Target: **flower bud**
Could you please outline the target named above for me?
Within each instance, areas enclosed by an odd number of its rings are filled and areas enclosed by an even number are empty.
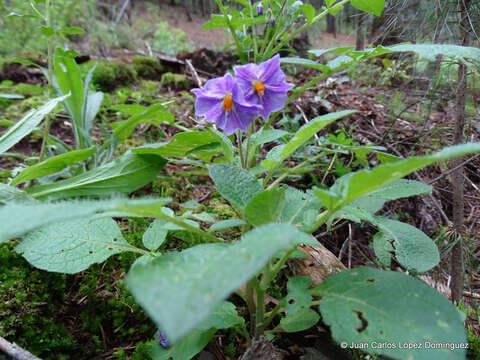
[[[272,16],[269,21],[269,22],[271,26],[275,26],[276,22],[275,18],[272,14]]]
[[[170,345],[165,335],[162,331],[158,331],[158,341],[159,345],[160,345],[164,348],[168,348]]]
[[[257,7],[257,15],[260,16],[264,14],[264,10],[262,4],[260,3]]]

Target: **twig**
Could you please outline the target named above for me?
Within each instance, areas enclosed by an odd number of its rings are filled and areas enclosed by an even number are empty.
[[[470,162],[476,159],[480,154],[478,154],[471,157],[465,161],[451,169],[443,173],[436,178],[428,182],[427,184],[430,185],[444,178],[453,172]]]
[[[475,299],[480,300],[480,294],[475,293],[467,291],[463,291],[463,296],[468,297],[474,298]]]
[[[130,1],[131,0],[125,0],[123,5],[118,15],[117,16],[115,21],[115,25],[118,24],[118,23],[122,17]]]
[[[191,71],[195,79],[195,80],[200,88],[202,88],[203,85],[201,80],[196,70],[193,66],[190,60],[188,59],[186,59],[185,62],[188,67]]]
[[[145,41],[146,49],[147,47],[148,56],[153,57],[153,53],[151,47],[148,42],[149,41]]]
[[[2,351],[13,359],[18,360],[41,360],[41,359],[35,356],[26,350],[20,347],[16,344],[15,343],[11,343],[0,336],[0,350]]]

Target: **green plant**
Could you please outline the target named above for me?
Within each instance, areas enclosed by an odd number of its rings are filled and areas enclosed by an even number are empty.
[[[151,45],[153,50],[162,53],[169,55],[175,55],[183,51],[193,51],[193,46],[187,40],[186,35],[181,29],[171,28],[169,27],[167,22],[162,21],[157,25],[157,29],[153,37],[153,40]]]

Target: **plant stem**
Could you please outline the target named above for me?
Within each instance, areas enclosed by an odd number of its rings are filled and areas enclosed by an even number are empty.
[[[351,0],[343,0],[327,9],[326,9],[314,17],[311,22],[308,22],[299,27],[297,30],[290,34],[287,38],[283,40],[276,46],[271,51],[270,49],[273,45],[275,39],[271,40],[264,54],[264,59],[269,58],[274,54],[281,50],[285,45],[304,30],[330,13],[331,9],[334,7],[341,7]]]
[[[255,320],[256,320],[255,334],[255,338],[257,338],[262,335],[263,335],[264,331],[265,324],[264,320],[265,306],[265,289],[264,289],[259,285],[257,280],[255,289],[256,291],[256,297],[257,303]]]
[[[222,13],[233,38],[235,43],[237,47],[237,50],[241,59],[245,62],[243,49],[234,29],[229,17],[223,5],[222,0],[216,0],[216,2],[219,8]]]
[[[256,321],[256,312],[254,298],[254,286],[253,284],[254,278],[247,283],[246,288],[246,292],[245,296],[248,310],[250,315],[250,333],[254,333]]]
[[[53,42],[52,37],[47,37],[47,53],[48,73],[49,93],[50,98],[51,96],[51,89],[53,85]],[[45,155],[51,123],[51,116],[47,114],[45,120],[42,138],[42,143],[39,158],[39,162],[43,161]],[[46,26],[52,29],[51,9],[50,0],[46,0],[45,4],[46,14]]]
[[[242,140],[242,135],[240,130],[239,129],[236,133],[237,140],[238,146],[238,150],[240,158],[241,167],[244,168],[245,168],[245,163],[243,151]]]

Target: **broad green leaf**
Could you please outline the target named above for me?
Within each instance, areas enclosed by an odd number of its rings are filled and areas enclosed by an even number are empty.
[[[103,101],[104,95],[102,92],[98,92],[87,95],[86,105],[84,109],[82,121],[83,121],[85,130],[90,135],[93,128],[94,120],[100,109],[101,105]],[[84,89],[88,92],[88,87]]]
[[[214,182],[219,193],[233,205],[237,207],[238,209],[243,210],[254,196],[263,190],[258,180],[246,170],[232,165],[220,164],[209,166],[209,174]]]
[[[283,146],[276,159],[262,162],[262,166],[271,171],[280,165],[282,161],[289,157],[291,155],[299,148],[303,145],[319,131],[329,124],[343,117],[356,113],[356,111],[347,110],[328,114],[317,117],[310,121],[299,129],[288,143]]]
[[[206,330],[194,330],[180,341],[172,346],[166,349],[157,344],[154,345],[151,352],[152,359],[157,360],[191,360],[197,354],[203,350],[213,337],[217,331],[214,327]]]
[[[279,251],[300,243],[312,243],[312,238],[291,225],[268,224],[257,228],[244,235],[242,239],[232,244],[207,244],[195,246],[181,252],[171,252],[161,256],[146,265],[136,266],[130,270],[126,278],[126,283],[138,302],[142,306],[171,342],[175,343],[201,324],[224,299],[252,277]]]
[[[221,221],[215,223],[210,226],[209,231],[220,231],[235,227],[241,226],[246,224],[244,220],[238,219],[230,219]]]
[[[174,122],[174,114],[164,111],[165,106],[161,104],[156,104],[149,107],[144,111],[140,113],[133,116],[128,120],[110,124],[114,130],[114,135],[120,138],[120,140],[124,140],[130,136],[137,126],[141,124],[146,123],[157,125],[165,124],[166,123],[170,124]]]
[[[377,16],[381,16],[385,4],[385,0],[351,0],[351,4],[356,8],[362,11],[367,12],[373,14]]]
[[[68,179],[56,182],[52,184],[34,186],[26,191],[35,198],[41,198],[58,199],[81,196],[102,196],[121,193],[130,193],[144,186],[153,180],[166,163],[164,159],[158,156],[150,155],[138,155],[128,152],[119,158],[113,161],[94,169]]]
[[[5,132],[0,138],[0,154],[5,152],[34,130],[47,114],[49,114],[56,106],[59,102],[65,100],[69,95],[57,98],[56,98],[49,101],[36,110],[33,109],[26,114],[23,118]]]
[[[351,203],[351,206],[359,207],[373,214],[380,210],[386,201],[428,193],[432,190],[431,186],[417,181],[404,179],[398,179],[389,184],[385,185],[369,194]]]
[[[55,203],[40,202],[28,203],[12,202],[0,207],[0,219],[9,226],[0,226],[0,242],[21,236],[42,226],[61,221],[86,217],[90,217],[94,215],[114,211],[121,211],[126,212],[132,209],[139,209],[143,206],[155,204],[161,206],[167,203],[169,199],[130,200],[128,199],[109,199],[111,200],[93,201],[93,200],[54,202]]]
[[[214,133],[205,131],[192,131],[188,132],[184,132],[178,133],[171,138],[169,142],[154,144],[149,144],[133,149],[132,151],[137,154],[153,154],[168,157],[183,157],[192,151],[203,146],[214,143],[219,143],[219,138]]]
[[[0,127],[10,127],[14,125],[16,124],[12,121],[6,120],[0,120]]]
[[[388,163],[378,166],[371,170],[366,169],[351,173],[339,178],[329,190],[316,189],[315,193],[324,203],[324,204],[330,211],[335,212],[344,206],[382,187],[411,173],[434,163],[452,158],[466,155],[471,153],[480,152],[480,143],[469,143],[448,147],[435,154],[418,157],[413,157],[391,163]]]
[[[307,21],[307,23],[311,23],[312,21],[315,16],[315,8],[310,4],[305,4],[301,6],[300,9],[304,15]]]
[[[369,194],[368,197],[379,199],[392,200],[413,196],[415,195],[426,194],[432,191],[432,186],[423,183],[418,181],[412,180],[403,179],[399,179],[385,185]]]
[[[296,57],[284,57],[286,58],[281,58],[281,63],[284,64],[299,65],[304,66],[322,71],[323,72],[331,70],[325,65],[324,65],[312,60]]]
[[[208,317],[198,328],[204,330],[212,328],[219,329],[225,329],[233,327],[237,325],[244,325],[245,321],[242,317],[239,316],[235,306],[233,303],[227,301],[223,301]]]
[[[168,230],[164,228],[165,224],[165,221],[161,219],[155,219],[149,227],[144,233],[142,241],[145,247],[151,251],[155,251],[162,245],[166,238]]]
[[[322,49],[312,49],[308,51],[310,53],[317,57],[319,57],[327,53],[345,54],[350,52],[354,50],[354,46],[349,46],[347,47],[332,48]]]
[[[424,233],[415,227],[405,223],[388,219],[384,217],[376,216],[374,224],[382,230],[381,238],[384,242],[388,242],[392,241],[396,259],[403,266],[409,270],[415,269],[419,272],[425,272],[436,266],[440,260],[438,248],[432,240]],[[380,239],[379,237],[377,244]]]
[[[480,49],[476,47],[470,47],[447,44],[399,44],[401,45],[396,45],[386,48],[394,52],[416,52],[421,60],[427,60],[434,61],[439,54],[452,59],[459,60],[467,58],[480,62]]]
[[[58,172],[70,165],[87,159],[97,151],[97,147],[93,147],[86,149],[73,151],[52,157],[40,163],[34,165],[23,170],[20,174],[16,176],[10,184],[13,186],[20,184],[26,181],[38,178]]]
[[[296,276],[289,279],[287,283],[287,296],[280,302],[286,311],[288,316],[294,315],[297,312],[306,309],[310,308],[312,301],[312,297],[311,290],[309,289],[312,284],[312,280],[306,276]]]
[[[22,202],[29,203],[36,202],[36,200],[23,191],[11,186],[1,183],[0,184],[0,205],[3,205],[9,202],[13,201],[18,203]]]
[[[315,221],[322,204],[316,197],[309,193],[305,193],[290,187],[284,187],[264,191],[256,195],[248,204],[245,210],[245,217],[250,224],[257,226],[268,223],[287,223],[295,225],[306,231],[312,226]]]
[[[111,255],[126,251],[131,251],[136,249],[125,241],[117,224],[112,218],[87,219],[83,218],[48,225],[27,234],[15,249],[19,253],[33,266],[47,271],[73,274],[87,269],[91,264],[104,262]]]
[[[255,195],[245,208],[245,217],[249,223],[255,226],[271,223],[280,223],[280,214],[285,204],[285,188],[274,188],[276,189],[266,190]]]
[[[259,146],[265,143],[271,142],[276,140],[284,136],[289,134],[287,131],[275,129],[270,129],[266,130],[262,129],[261,130],[257,132],[252,135],[250,140],[251,142],[251,146]]]
[[[61,93],[62,94],[72,93],[65,103],[66,107],[71,116],[74,128],[77,133],[82,127],[82,113],[84,98],[84,84],[81,78],[79,67],[70,53],[66,52],[57,47],[55,55],[54,66],[56,82]],[[83,137],[78,133],[76,134],[76,139],[80,148],[83,148]]]
[[[296,312],[292,315],[288,315],[280,320],[280,327],[286,332],[297,332],[309,329],[317,323],[321,319],[317,312],[309,308],[305,308]]]
[[[395,254],[395,250],[391,243],[384,238],[382,233],[380,232],[375,234],[373,238],[373,248],[376,256],[383,266],[388,269],[391,265],[391,257]]]
[[[402,273],[378,270],[364,267],[345,271],[331,276],[314,290],[315,295],[321,296],[320,307],[323,322],[329,326],[336,343],[395,343],[397,348],[366,348],[366,352],[374,354],[382,354],[395,359],[417,359],[421,360],[440,359],[466,359],[466,349],[426,349],[425,345],[437,343],[467,344],[464,326],[459,311],[444,297],[428,285],[416,279]],[[423,349],[399,348],[398,344],[417,343],[424,345]]]
[[[224,133],[212,128],[209,128],[206,130],[212,133],[216,136],[218,137],[220,144],[224,150],[224,154],[225,158],[228,163],[232,163],[234,155],[234,147],[232,142]]]
[[[43,35],[47,36],[45,37],[50,37],[56,34],[55,33],[55,32],[51,27],[47,26],[41,26],[40,29]]]

